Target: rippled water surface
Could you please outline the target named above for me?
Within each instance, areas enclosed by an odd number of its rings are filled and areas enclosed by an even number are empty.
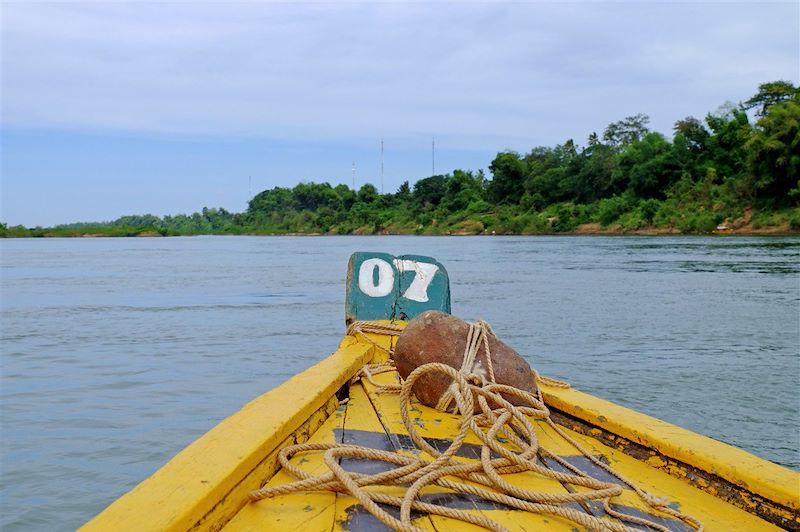
[[[800,468],[800,407],[797,390],[800,376],[800,238],[589,237],[299,237],[198,237],[153,239],[23,239],[2,241],[2,332],[0,530],[67,530],[77,527],[159,467],[175,453],[246,402],[333,352],[343,332],[344,280],[347,258],[355,250],[424,254],[438,258],[448,269],[452,285],[453,313],[468,320],[482,318],[544,374],[566,379],[578,388],[732,444],[789,467]]]

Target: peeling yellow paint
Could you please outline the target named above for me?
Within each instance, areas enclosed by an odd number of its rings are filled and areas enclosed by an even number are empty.
[[[757,457],[742,450],[579,391],[573,388],[563,389],[551,387],[542,387],[542,392],[547,405],[612,433],[659,452],[663,455],[710,473],[796,512],[800,511],[800,473],[785,468]]]

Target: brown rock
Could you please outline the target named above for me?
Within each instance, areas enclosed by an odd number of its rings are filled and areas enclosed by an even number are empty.
[[[442,362],[460,371],[462,364],[470,324],[453,316],[436,311],[426,311],[410,321],[398,338],[394,353],[395,364],[401,377],[405,380],[415,368],[433,362]],[[496,383],[512,386],[531,393],[535,392],[536,388],[529,365],[519,354],[493,335],[489,335],[488,341]],[[449,377],[441,373],[430,373],[421,377],[415,382],[413,391],[419,401],[428,406],[435,407],[444,392],[452,382]],[[475,360],[476,366],[484,369],[488,379],[488,374],[485,350],[481,345]],[[513,404],[524,404],[519,398],[503,395]],[[477,413],[478,409],[476,397],[475,406]]]

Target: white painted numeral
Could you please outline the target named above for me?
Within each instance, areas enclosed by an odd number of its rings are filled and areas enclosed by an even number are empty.
[[[438,270],[438,266],[434,264],[420,262],[409,260],[394,259],[394,263],[401,274],[406,271],[414,271],[415,275],[409,288],[401,295],[408,299],[420,302],[426,302],[429,300],[427,290],[435,274]]]
[[[358,284],[361,291],[371,297],[383,297],[387,295],[392,291],[394,284],[394,271],[391,265],[383,259],[373,258],[364,261],[359,268]],[[375,284],[374,275],[375,268],[378,268],[378,275],[377,284]]]
[[[383,297],[389,295],[394,288],[395,273],[394,269],[387,261],[377,258],[364,260],[359,269],[358,282],[359,289],[365,294],[371,297]],[[402,295],[402,297],[419,302],[429,302],[427,291],[438,269],[438,265],[410,260],[393,259],[393,264],[401,274],[408,271],[415,273],[410,285]],[[377,267],[377,285],[375,279],[375,271]]]

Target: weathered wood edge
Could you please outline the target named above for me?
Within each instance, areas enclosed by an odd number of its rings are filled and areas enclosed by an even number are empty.
[[[564,390],[542,386],[543,396],[555,422],[570,429],[593,438],[667,473],[782,528],[800,531],[800,474],[757,457],[742,450],[682,428],[572,389]]]
[[[300,429],[335,397],[336,392],[366,363],[370,361],[376,348],[370,344],[346,337],[336,352],[319,363],[252,401],[180,452],[160,469],[113,503],[80,529],[86,531],[106,531],[189,530],[197,525],[202,529],[218,529],[223,524],[210,513],[229,514],[228,508],[221,512],[220,501],[236,506],[247,501],[235,501],[229,496],[239,486],[250,485],[249,477],[269,473],[269,457],[284,444],[288,444]],[[260,478],[255,486],[264,480]]]
[[[222,530],[228,523],[249,501],[248,493],[263,486],[281,468],[278,459],[278,454],[283,448],[293,445],[307,442],[326,421],[337,408],[339,401],[335,394],[294,432],[279,445],[197,523],[190,529],[194,531],[215,531]]]

